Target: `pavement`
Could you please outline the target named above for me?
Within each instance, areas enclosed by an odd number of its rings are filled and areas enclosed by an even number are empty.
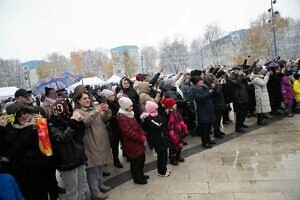
[[[289,117],[277,116],[270,119],[269,125],[265,126],[260,126],[256,125],[256,117],[247,118],[246,123],[250,125],[247,132],[242,134],[234,132],[234,124],[225,125],[223,130],[228,134],[222,139],[214,139],[218,143],[211,149],[205,149],[201,147],[201,141],[200,137],[194,137],[190,136],[185,139],[188,143],[183,152],[186,161],[176,166],[167,165],[172,171],[171,176],[167,177],[161,177],[157,175],[156,164],[156,157],[152,156],[148,150],[146,154],[145,172],[150,178],[147,185],[138,185],[133,183],[129,170],[129,163],[122,159],[125,168],[119,169],[109,166],[107,170],[113,174],[105,178],[105,183],[113,187],[109,194],[109,199],[114,200],[205,200],[300,200],[300,114],[293,117]]]

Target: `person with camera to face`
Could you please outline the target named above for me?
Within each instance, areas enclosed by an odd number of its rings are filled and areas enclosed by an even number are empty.
[[[214,111],[216,119],[215,120],[213,124],[214,132],[214,137],[217,138],[224,138],[222,137],[226,134],[220,130],[221,123],[221,119],[223,111],[225,110],[226,106],[222,89],[222,86],[216,78],[210,85],[209,89],[210,88],[212,92],[211,96],[213,103],[214,107]]]
[[[282,68],[275,62],[271,62],[264,65],[268,66],[267,67],[267,71],[271,71],[272,73],[267,84],[268,91],[270,100],[271,112],[272,116],[273,115],[279,114],[283,112],[281,106],[282,99],[281,90],[281,81],[284,75],[282,70],[284,67],[283,65]]]
[[[238,66],[236,66],[231,69],[233,70],[229,77],[229,84],[231,84],[233,89],[233,94],[232,92],[233,98],[233,103],[234,111],[236,114],[236,118],[235,131],[241,133],[245,132],[244,128],[248,128],[248,126],[244,124],[245,119],[247,114],[248,103],[247,84],[246,75],[243,71],[242,67]]]
[[[270,112],[271,110],[270,104],[268,91],[266,86],[268,82],[270,76],[273,72],[272,71],[268,71],[265,76],[262,73],[262,67],[256,66],[253,70],[253,71],[250,76],[251,84],[254,86],[255,90],[256,109],[257,117],[257,124],[260,125],[266,125],[267,123],[266,119],[267,119],[266,115],[265,114]]]

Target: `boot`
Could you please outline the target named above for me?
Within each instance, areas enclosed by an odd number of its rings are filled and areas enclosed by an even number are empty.
[[[267,125],[267,123],[265,119],[264,121],[263,114],[262,113],[258,113],[257,116],[257,125]]]
[[[100,188],[100,190],[102,193],[106,193],[111,190],[111,187],[110,186],[102,185]]]
[[[214,132],[214,137],[217,138],[223,138],[223,135],[219,132],[215,133]]]
[[[92,197],[93,200],[104,200],[108,198],[108,194],[107,193],[103,193],[101,192]]]
[[[117,161],[114,161],[114,166],[117,168],[123,168],[123,166],[119,160],[115,160]]]

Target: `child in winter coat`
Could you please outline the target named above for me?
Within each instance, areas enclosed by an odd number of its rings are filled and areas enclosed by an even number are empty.
[[[281,91],[282,97],[286,107],[286,114],[288,117],[292,117],[293,116],[292,111],[293,106],[294,102],[294,94],[292,86],[288,77],[289,76],[285,76],[282,78],[281,87]]]
[[[155,102],[151,101],[146,101],[145,108],[146,112],[142,113],[141,118],[143,123],[143,127],[147,134],[147,137],[150,136],[153,138],[153,142],[155,150],[157,154],[157,163],[158,175],[161,176],[168,177],[170,174],[170,170],[167,169],[168,153],[169,142],[166,117],[162,116],[158,116],[158,106]]]
[[[118,117],[119,127],[121,131],[121,141],[124,153],[130,163],[130,168],[134,183],[139,184],[146,184],[149,177],[150,176],[144,175],[145,152],[145,148],[144,144],[146,140],[146,134],[140,126],[134,116],[133,107],[133,103],[129,98],[125,97],[121,97],[118,102],[119,102],[120,108],[118,112]]]
[[[184,158],[181,157],[181,151],[183,148],[183,135],[187,135],[188,133],[187,127],[183,120],[181,115],[177,112],[177,108],[176,101],[172,98],[163,98],[161,102],[162,104],[165,108],[168,115],[167,120],[168,118],[168,131],[170,142],[169,156],[170,162],[172,165],[177,166],[179,161],[180,162],[184,162]]]

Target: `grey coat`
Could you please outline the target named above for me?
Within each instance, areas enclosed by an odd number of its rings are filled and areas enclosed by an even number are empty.
[[[109,140],[108,134],[105,126],[105,122],[111,118],[112,114],[111,110],[106,112],[102,112],[98,113],[93,110],[89,109],[77,109],[73,112],[78,112],[84,116],[84,123],[86,127],[85,132],[84,142],[85,148],[85,152],[88,159],[87,162],[87,168],[104,165],[104,164],[108,164],[112,163],[112,155]]]
[[[271,111],[269,96],[267,88],[267,84],[270,76],[256,75],[252,73],[250,77],[251,83],[252,84],[254,85],[255,90],[256,108],[256,112],[259,113],[267,113]]]

